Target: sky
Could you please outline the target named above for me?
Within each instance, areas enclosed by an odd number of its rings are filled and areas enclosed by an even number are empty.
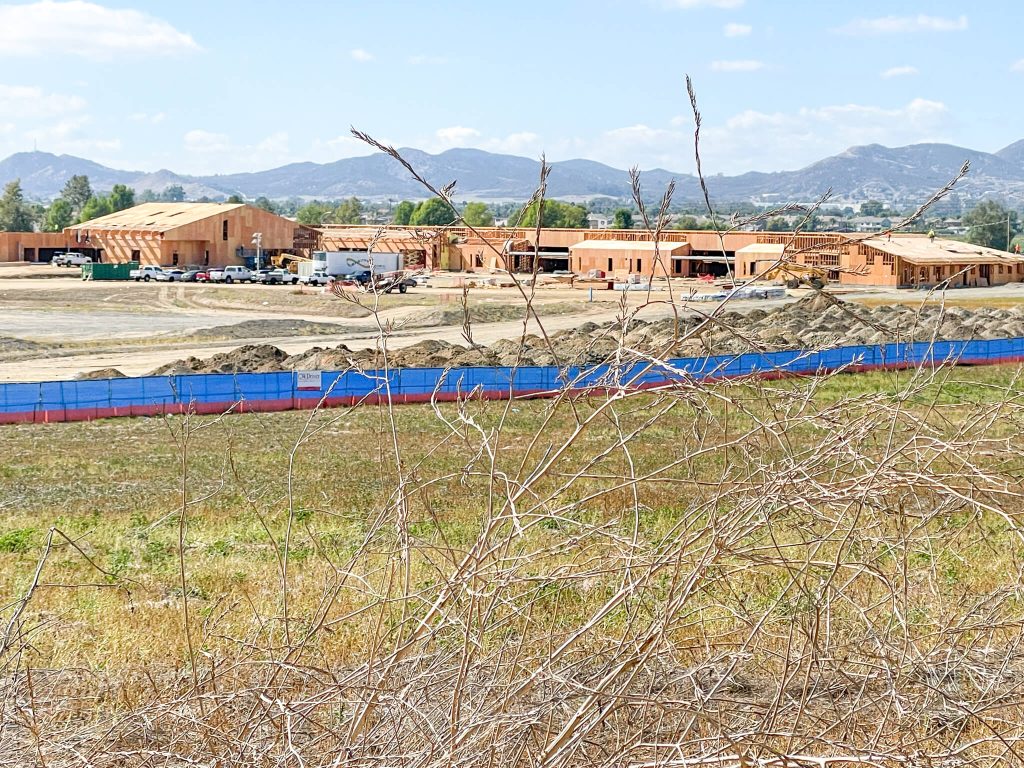
[[[873,143],[895,146],[936,140],[991,152],[1024,137],[1018,95],[1024,86],[1023,4],[1015,0],[844,3],[806,0],[529,0],[499,4],[458,0],[372,1],[177,0],[173,2],[0,2],[0,157],[31,149],[84,157],[122,169],[204,174],[262,170],[293,162],[328,162],[372,151],[348,133],[352,125],[385,142],[435,153],[460,146],[554,160],[587,158],[615,166],[693,172],[693,118],[685,87],[685,75],[692,77],[703,119],[701,155],[707,175],[796,169],[852,146]]]

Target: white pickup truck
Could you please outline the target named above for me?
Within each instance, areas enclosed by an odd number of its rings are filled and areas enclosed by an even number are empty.
[[[77,252],[67,252],[55,254],[52,259],[52,264],[59,267],[74,266],[79,266],[92,263],[92,258],[81,253]]]
[[[248,282],[252,283],[255,279],[253,274],[247,267],[234,265],[230,265],[221,268],[213,269],[208,272],[210,282],[223,282],[229,284],[235,282]]]
[[[298,278],[298,283],[313,286],[326,286],[333,278],[327,274],[326,269],[317,269],[307,275],[300,275]]]
[[[154,265],[144,265],[137,269],[134,269],[129,272],[129,278],[138,281],[149,281],[158,277],[163,271],[161,267]]]

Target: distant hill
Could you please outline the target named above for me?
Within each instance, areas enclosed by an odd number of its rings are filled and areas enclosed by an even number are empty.
[[[836,200],[856,202],[872,198],[892,203],[911,204],[922,202],[954,176],[966,159],[971,161],[971,172],[956,192],[964,202],[992,195],[1014,205],[1024,205],[1024,139],[992,154],[945,144],[919,144],[896,148],[873,145],[854,147],[795,171],[770,173],[752,172],[733,177],[713,176],[707,180],[714,200],[734,202],[745,201],[808,202],[831,188]],[[27,196],[46,199],[58,195],[67,179],[76,174],[87,174],[95,190],[106,190],[120,182],[140,191],[148,189],[158,192],[176,184],[182,186],[190,198],[206,196],[216,199],[239,193],[248,198],[339,198],[353,195],[365,198],[424,198],[425,192],[392,158],[380,153],[322,164],[303,162],[258,172],[199,177],[181,175],[165,169],[152,173],[112,169],[81,158],[39,152],[18,153],[0,162],[0,183],[19,177]],[[427,179],[438,186],[457,180],[457,199],[526,200],[532,193],[540,176],[538,160],[471,149],[452,149],[435,156],[412,148],[401,152]],[[551,197],[584,199],[600,196],[627,198],[631,195],[628,172],[589,160],[578,159],[552,163],[547,192]],[[671,178],[677,179],[676,201],[697,201],[701,194],[695,176],[658,169],[642,173],[643,189],[652,197],[660,195]]]

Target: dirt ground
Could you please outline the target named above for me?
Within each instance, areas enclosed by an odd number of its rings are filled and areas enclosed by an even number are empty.
[[[228,353],[242,345],[271,345],[292,356],[341,344],[354,351],[375,348],[380,332],[378,322],[389,330],[389,347],[395,350],[426,343],[465,344],[460,280],[473,276],[445,275],[432,278],[430,286],[412,289],[407,295],[357,295],[361,304],[336,297],[322,289],[249,285],[219,286],[174,283],[84,282],[72,271],[45,265],[3,265],[0,269],[0,381],[64,380],[113,368],[127,375],[143,375],[190,357],[206,358]],[[547,333],[570,332],[585,323],[606,324],[620,316],[622,293],[557,286],[537,288],[535,306]],[[468,290],[473,342],[487,346],[503,339],[518,338],[523,332],[524,313],[522,296],[517,288],[476,287]],[[1006,309],[1024,303],[1024,284],[998,288],[961,290],[947,294],[945,301],[968,306],[995,304]],[[638,317],[651,323],[674,315],[665,289],[650,292],[629,292],[624,299],[631,308],[642,307]],[[920,303],[924,294],[912,291],[830,289],[845,299],[869,304]],[[731,302],[735,311],[771,310],[807,295],[798,289],[780,300]],[[672,286],[674,298],[686,295],[696,286],[682,280]],[[711,311],[715,303],[697,302],[688,305],[698,312]],[[538,335],[541,329],[532,317],[525,330]],[[379,310],[376,319],[370,309],[375,302]]]

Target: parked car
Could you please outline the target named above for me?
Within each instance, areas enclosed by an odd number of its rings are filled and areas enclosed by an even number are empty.
[[[324,286],[331,282],[332,278],[324,269],[316,269],[311,274],[304,276],[298,276],[297,282],[305,285]]]
[[[206,270],[202,268],[191,268],[184,271],[183,275],[180,278],[182,282],[204,282],[208,277]]]
[[[92,263],[92,258],[79,252],[65,252],[55,254],[52,260],[52,264],[59,267],[74,266],[79,266]]]
[[[182,281],[183,277],[185,273],[184,270],[175,268],[163,270],[155,276],[155,280],[169,282]]]
[[[267,270],[261,270],[262,274],[258,279],[259,282],[269,285],[295,285],[298,281],[298,276],[282,268]]]
[[[153,265],[145,265],[137,269],[134,269],[129,272],[129,278],[138,281],[142,280],[147,282],[152,279],[156,279],[159,274],[163,271],[161,267]]]
[[[225,267],[210,270],[208,274],[210,282],[222,282],[230,284],[236,282],[254,282],[253,274],[247,267],[235,265],[230,265]]]

